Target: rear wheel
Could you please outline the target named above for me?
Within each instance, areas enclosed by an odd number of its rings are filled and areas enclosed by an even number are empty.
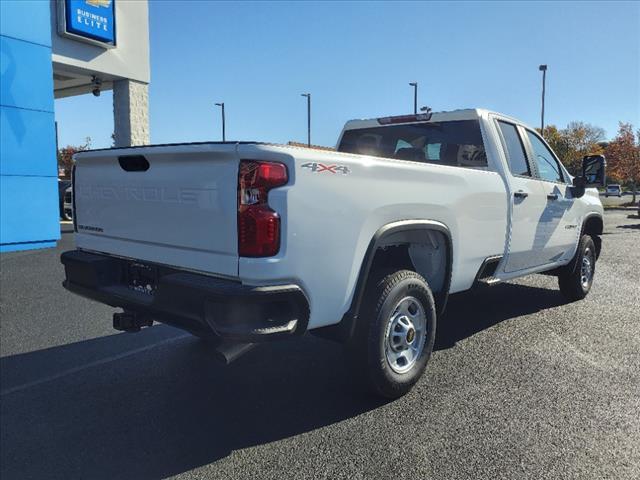
[[[569,268],[558,276],[559,287],[562,294],[569,300],[574,301],[583,299],[588,293],[592,285],[595,272],[596,254],[596,249],[593,239],[588,235],[583,235],[580,240],[574,261],[570,264]]]
[[[407,393],[422,375],[432,352],[435,338],[436,318],[435,304],[432,293],[425,279],[415,272],[407,270],[401,270],[384,276],[368,289],[364,301],[362,314],[350,350],[358,379],[362,381],[368,389],[379,395],[389,398],[397,398]]]

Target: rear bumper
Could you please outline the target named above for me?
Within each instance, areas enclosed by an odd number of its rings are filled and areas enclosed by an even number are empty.
[[[307,328],[309,313],[308,300],[298,285],[246,286],[239,282],[211,277],[161,266],[154,266],[157,273],[156,287],[153,294],[143,293],[129,287],[126,280],[128,268],[135,261],[79,250],[63,252],[61,260],[65,268],[66,280],[62,283],[66,289],[87,298],[148,317],[154,320],[172,325],[202,336],[213,335],[232,340],[254,342],[304,333]]]

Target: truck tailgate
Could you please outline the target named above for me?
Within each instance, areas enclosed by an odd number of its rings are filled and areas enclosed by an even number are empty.
[[[229,276],[238,276],[237,237],[237,190],[238,160],[235,144],[175,145],[85,152],[77,155],[74,186],[76,233],[76,245],[80,248],[169,265]]]

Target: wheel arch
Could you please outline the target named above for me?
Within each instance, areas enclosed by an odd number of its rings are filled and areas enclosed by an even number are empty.
[[[596,258],[600,257],[601,249],[601,241],[600,237],[603,233],[604,224],[603,219],[601,215],[597,213],[591,213],[584,217],[582,228],[581,236],[585,234],[590,235],[594,242],[596,249]]]
[[[344,315],[338,324],[316,330],[320,336],[342,341],[347,341],[353,336],[359,317],[366,288],[377,261],[379,252],[389,248],[408,247],[423,244],[431,237],[424,234],[435,233],[441,235],[445,248],[444,270],[441,288],[434,295],[438,316],[444,311],[450,290],[453,259],[453,244],[450,230],[446,225],[440,222],[431,220],[404,220],[386,224],[377,230],[370,241],[361,264],[350,307]],[[412,270],[420,273],[412,263]],[[403,267],[399,263],[397,267]]]

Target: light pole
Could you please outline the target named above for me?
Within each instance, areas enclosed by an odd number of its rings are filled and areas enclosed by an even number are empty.
[[[417,99],[418,83],[416,82],[411,82],[408,84],[414,88],[414,115],[418,114],[417,113]]]
[[[541,116],[541,135],[545,134],[544,133],[544,122],[545,102],[545,98],[546,76],[547,66],[547,64],[539,65],[539,70],[542,71],[542,93]]]
[[[224,101],[219,103],[215,103],[216,106],[220,106],[221,108],[222,122],[222,141],[225,142],[226,140],[226,134],[225,129],[226,131],[225,111],[225,105]]]
[[[311,145],[311,94],[309,93],[304,93],[300,95],[307,98],[307,139],[308,147],[312,146]]]

